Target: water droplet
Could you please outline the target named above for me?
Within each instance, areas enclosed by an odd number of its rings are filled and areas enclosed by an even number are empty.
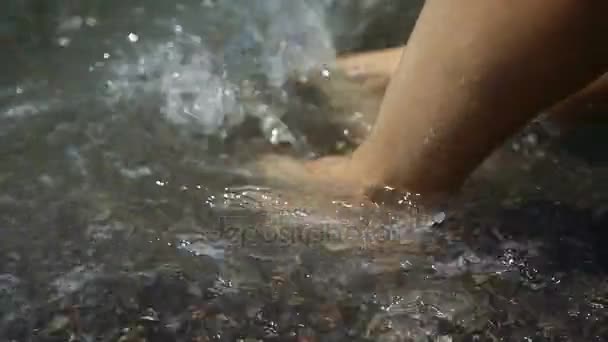
[[[605,305],[601,303],[595,302],[591,302],[589,303],[590,305],[593,309],[602,310],[605,308]]]
[[[441,225],[445,220],[446,219],[446,215],[445,212],[440,212],[433,215],[432,220],[432,225],[435,226]]]
[[[413,265],[410,261],[406,260],[400,263],[400,269],[404,272],[408,272],[412,270],[413,266]]]
[[[97,19],[93,17],[87,17],[85,20],[85,24],[90,27],[93,27],[97,25]]]
[[[124,176],[131,179],[137,179],[143,177],[148,176],[152,174],[152,172],[150,168],[145,166],[143,166],[136,168],[132,169],[122,168],[120,169],[120,173]]]
[[[536,134],[530,133],[532,134],[528,134],[525,138],[526,143],[527,143],[532,146],[536,146],[538,143],[538,137]]]
[[[330,71],[326,68],[324,68],[321,72],[321,74],[324,78],[329,79],[331,75]]]
[[[294,144],[295,142],[295,138],[292,134],[287,126],[279,119],[273,116],[268,116],[262,119],[262,130],[266,135],[268,140],[274,145],[283,143]]]
[[[70,45],[71,39],[67,37],[59,37],[57,40],[58,45],[62,47],[66,47]]]
[[[128,38],[129,41],[133,43],[137,42],[139,40],[139,36],[137,34],[133,33],[129,33]]]

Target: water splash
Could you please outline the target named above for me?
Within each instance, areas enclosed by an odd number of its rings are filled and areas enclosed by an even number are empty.
[[[221,2],[195,9],[205,18],[216,20],[219,15],[225,18],[223,32],[212,32],[215,28],[210,26],[192,28],[187,19],[181,21],[173,20],[160,23],[170,35],[163,43],[147,38],[145,33],[138,35],[132,32],[127,34],[127,40],[131,43],[126,50],[104,52],[104,56],[117,56],[109,65],[110,72],[106,87],[107,101],[112,105],[145,97],[155,99],[153,94],[160,95],[160,104],[163,115],[172,123],[180,125],[195,125],[203,134],[225,136],[231,128],[241,125],[247,116],[257,118],[260,123],[260,129],[272,144],[284,143],[295,144],[295,137],[281,119],[289,99],[283,88],[286,81],[292,76],[308,73],[332,62],[335,57],[331,36],[325,23],[324,10],[320,3],[314,2],[287,3],[275,0],[271,1],[253,1],[244,6],[232,6]],[[219,47],[212,35],[220,35],[222,43]],[[135,58],[121,57],[135,54]]]

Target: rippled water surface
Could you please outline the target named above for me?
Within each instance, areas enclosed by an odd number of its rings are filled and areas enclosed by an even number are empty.
[[[332,68],[337,53],[395,43],[394,31],[410,27],[420,2],[370,1],[179,1],[71,1],[63,3],[11,0],[0,5],[8,16],[0,21],[0,157],[0,334],[2,341],[422,341],[608,341],[608,284],[606,276],[605,228],[608,221],[608,172],[604,163],[582,158],[535,124],[509,142],[478,171],[459,197],[443,208],[423,210],[403,199],[398,205],[360,208],[280,187],[262,179],[249,165],[263,154],[278,151],[302,157],[346,151],[358,142],[349,133],[366,127],[361,118],[378,99],[364,93]],[[576,142],[593,140],[589,134]],[[397,21],[386,25],[387,16]]]

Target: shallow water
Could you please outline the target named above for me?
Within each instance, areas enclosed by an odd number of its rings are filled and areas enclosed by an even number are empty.
[[[425,211],[403,201],[399,207],[353,208],[265,182],[246,165],[285,142],[287,153],[303,156],[342,151],[357,143],[344,131],[362,126],[353,111],[369,110],[361,96],[344,95],[345,89],[355,89],[330,68],[337,52],[371,46],[369,32],[383,32],[377,18],[396,9],[393,1],[361,1],[346,5],[330,1],[223,1],[143,2],[98,1],[57,5],[41,1],[10,1],[4,4],[12,15],[0,26],[3,48],[0,111],[0,337],[10,341],[174,341],[241,340],[312,341],[608,341],[608,288],[603,229],[608,221],[608,172],[604,164],[581,159],[559,139],[551,138],[536,124],[509,142],[483,166],[459,196],[441,210]],[[410,16],[420,4],[400,5]]]

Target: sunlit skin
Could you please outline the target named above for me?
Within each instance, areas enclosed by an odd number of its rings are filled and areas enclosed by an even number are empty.
[[[264,160],[263,164],[269,176],[288,179],[325,192],[373,199],[378,190],[386,187],[426,194],[452,193],[460,187],[474,169],[497,147],[534,117],[584,89],[607,71],[608,59],[608,19],[608,1],[559,0],[501,1],[473,0],[463,1],[428,0],[407,43],[407,49],[388,51],[386,67],[380,68],[379,73],[390,73],[395,68],[387,88],[372,132],[351,155],[326,157],[314,161],[302,162],[277,157]],[[390,63],[400,54],[398,65]]]

